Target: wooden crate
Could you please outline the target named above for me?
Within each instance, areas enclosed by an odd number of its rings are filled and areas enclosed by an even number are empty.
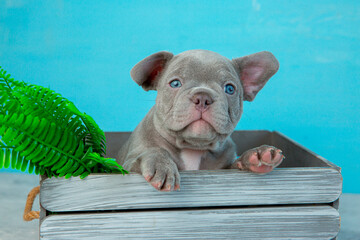
[[[334,239],[339,232],[340,218],[337,208],[342,189],[342,180],[340,168],[277,132],[261,131],[237,131],[232,136],[238,147],[238,155],[248,149],[264,144],[273,145],[283,150],[286,159],[279,168],[268,174],[261,175],[235,170],[197,171],[181,171],[181,192],[159,192],[147,183],[141,175],[133,173],[124,176],[120,175],[91,174],[84,181],[77,178],[42,179],[40,195],[41,212],[40,229],[40,239],[210,239]],[[109,157],[114,157],[122,143],[129,137],[129,133],[111,132],[106,133]]]

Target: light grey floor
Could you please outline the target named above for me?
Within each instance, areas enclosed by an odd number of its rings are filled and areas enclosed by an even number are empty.
[[[26,198],[29,191],[34,187],[38,185],[38,176],[24,174],[8,173],[0,173],[0,240],[20,240],[24,239],[29,240],[33,240],[38,239],[38,220],[34,220],[31,222],[23,222],[22,217]],[[338,239],[343,240],[360,240],[360,194],[343,194],[340,200],[341,230]],[[34,210],[39,210],[38,201],[36,200]]]

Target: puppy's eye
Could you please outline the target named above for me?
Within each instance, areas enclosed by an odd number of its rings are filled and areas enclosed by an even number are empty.
[[[182,82],[181,84],[180,80],[176,79],[174,80],[173,80],[169,83],[172,88],[180,88],[182,86]]]
[[[224,88],[225,93],[230,94],[228,95],[233,95],[235,93],[235,89],[234,85],[230,84],[226,84]]]

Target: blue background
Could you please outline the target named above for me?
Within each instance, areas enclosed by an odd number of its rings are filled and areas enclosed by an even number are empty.
[[[0,64],[17,79],[49,87],[75,103],[79,109],[91,115],[105,131],[132,131],[155,102],[156,92],[145,92],[131,80],[129,72],[133,65],[148,55],[161,50],[167,50],[176,54],[189,49],[209,49],[230,58],[241,56],[264,50],[272,51],[280,63],[280,70],[269,82],[252,103],[246,103],[243,116],[236,129],[261,129],[278,130],[329,160],[342,167],[344,179],[344,192],[360,193],[360,67],[360,1],[352,1],[237,1],[85,1],[59,0],[55,1],[21,0],[0,0]]]

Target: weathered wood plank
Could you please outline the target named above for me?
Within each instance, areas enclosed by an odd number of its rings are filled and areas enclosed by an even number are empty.
[[[269,174],[261,175],[234,170],[198,171],[187,171],[181,172],[181,191],[171,192],[159,192],[147,183],[140,174],[118,175],[90,175],[86,179],[72,178],[47,179],[42,182],[40,196],[41,205],[47,210],[56,212],[71,211],[109,210],[130,209],[163,208],[226,206],[257,205],[292,204],[315,203],[329,203],[335,201],[341,195],[341,174],[333,168],[294,168],[288,169],[284,168],[275,170]]]
[[[194,210],[166,211],[123,212],[84,214],[61,214],[48,216],[42,223],[40,229],[40,237],[44,240],[49,239],[53,240],[78,239],[173,239],[275,239],[330,239],[336,236],[339,231],[339,214],[334,208],[324,205],[317,206],[285,207],[261,208],[246,208]]]

